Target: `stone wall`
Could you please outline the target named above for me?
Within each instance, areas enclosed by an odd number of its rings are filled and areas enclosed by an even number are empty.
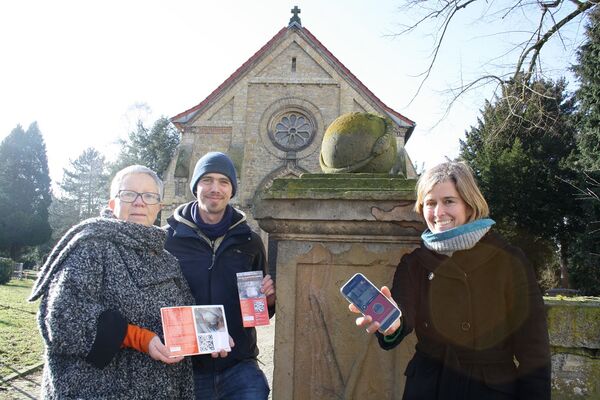
[[[584,399],[600,399],[600,298],[573,298],[545,297],[547,311],[552,358],[552,399],[557,400]]]

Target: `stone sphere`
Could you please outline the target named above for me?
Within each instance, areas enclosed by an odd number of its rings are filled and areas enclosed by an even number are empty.
[[[320,163],[322,171],[326,173],[345,173],[349,172],[380,173],[388,173],[395,164],[397,152],[396,140],[393,133],[391,120],[374,114],[353,112],[341,115],[330,124],[324,135],[321,148]]]

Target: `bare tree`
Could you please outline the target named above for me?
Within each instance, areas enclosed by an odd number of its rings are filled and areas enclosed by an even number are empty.
[[[419,75],[420,83],[413,98],[417,97],[425,83],[432,74],[442,47],[451,43],[446,43],[449,30],[461,21],[462,13],[477,8],[482,13],[473,19],[489,23],[490,35],[510,35],[513,48],[507,51],[499,49],[498,59],[510,57],[510,68],[499,68],[492,73],[484,73],[467,81],[463,81],[447,90],[451,97],[448,110],[457,99],[472,89],[492,84],[496,86],[495,94],[508,82],[519,80],[523,85],[523,90],[532,90],[529,84],[532,80],[544,77],[544,66],[540,58],[545,47],[552,40],[560,40],[564,48],[568,47],[562,34],[566,27],[571,24],[581,23],[592,10],[600,4],[600,0],[415,0],[402,0],[400,10],[406,12],[415,22],[404,26],[395,36],[406,35],[421,29],[428,30],[433,25],[434,44],[427,66]],[[523,28],[512,23],[524,19],[529,26]],[[502,28],[496,32],[491,31],[498,23],[512,28]],[[520,105],[517,100],[515,107]],[[512,42],[518,36],[517,42]]]

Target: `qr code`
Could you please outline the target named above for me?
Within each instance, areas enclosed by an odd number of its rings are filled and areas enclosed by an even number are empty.
[[[207,334],[203,335],[199,335],[198,337],[199,341],[200,353],[203,353],[214,352],[215,350],[213,335],[211,334]]]
[[[256,301],[254,304],[254,311],[257,312],[264,312],[265,308],[265,304],[261,301]]]

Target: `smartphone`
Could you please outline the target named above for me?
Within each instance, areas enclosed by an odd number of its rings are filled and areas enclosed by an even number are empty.
[[[360,310],[362,314],[371,316],[373,320],[380,323],[379,331],[384,332],[402,315],[401,311],[391,302],[361,273],[357,273],[348,280],[340,289],[343,296]]]

